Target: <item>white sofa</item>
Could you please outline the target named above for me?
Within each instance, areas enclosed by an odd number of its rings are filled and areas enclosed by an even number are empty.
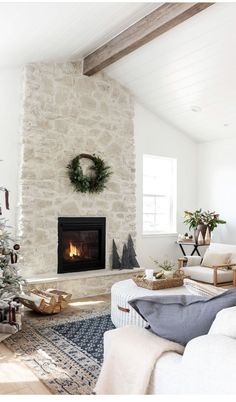
[[[236,339],[220,335],[206,335],[194,339],[188,343],[182,356],[172,352],[164,354],[158,361],[153,372],[149,386],[148,394],[235,394],[236,373],[235,369],[236,349]]]
[[[236,374],[235,366],[236,358],[236,307],[232,307],[219,312],[208,334],[194,339],[188,343],[182,356],[173,352],[164,353],[159,359],[156,364],[151,377],[148,389],[148,394],[235,394]],[[105,354],[108,347],[113,330],[106,332],[104,339]]]
[[[233,281],[233,270],[225,268],[225,269],[216,268],[211,268],[200,265],[201,263],[201,257],[192,257],[186,256],[187,261],[187,265],[183,267],[184,273],[189,277],[194,280],[195,280],[216,285],[224,283],[228,283]],[[212,252],[216,254],[225,254],[229,253],[231,255],[230,260],[230,264],[236,263],[236,245],[216,243],[211,243],[207,251]],[[179,259],[179,261],[183,261],[185,259]]]

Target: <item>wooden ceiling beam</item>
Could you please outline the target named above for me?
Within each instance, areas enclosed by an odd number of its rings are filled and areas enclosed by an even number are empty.
[[[212,5],[213,3],[165,3],[138,21],[84,58],[83,63],[83,74],[90,76],[94,74],[137,49],[160,35],[164,33]]]

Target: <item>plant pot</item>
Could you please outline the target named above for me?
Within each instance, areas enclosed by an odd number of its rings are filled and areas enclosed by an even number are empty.
[[[173,278],[173,271],[164,270],[164,275],[166,279],[170,279]]]
[[[194,230],[194,239],[196,244],[210,244],[210,237],[211,233],[208,227],[208,225],[202,224],[201,224],[196,227],[198,228]],[[199,240],[199,236],[200,238],[202,240]],[[207,233],[207,237],[206,235]]]

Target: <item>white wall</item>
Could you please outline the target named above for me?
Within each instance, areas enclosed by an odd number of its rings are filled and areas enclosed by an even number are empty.
[[[3,160],[0,164],[0,185],[9,189],[10,193],[10,211],[5,211],[4,194],[0,192],[0,198],[3,211],[3,216],[8,220],[8,224],[12,226],[11,232],[15,234],[16,216],[16,209],[18,189],[18,181],[19,141],[19,128],[21,95],[22,77],[22,72],[20,68],[16,69],[0,69],[0,159]]]
[[[149,256],[161,261],[165,257],[176,259],[181,253],[178,245],[175,244],[176,239],[176,235],[159,235],[150,237],[142,235],[142,160],[143,154],[151,154],[169,157],[177,158],[177,232],[182,233],[186,231],[186,227],[183,224],[183,212],[187,209],[191,210],[196,208],[196,162],[197,144],[188,137],[166,123],[140,105],[136,103],[135,108],[134,128],[136,149],[136,181],[137,185],[136,189],[137,207],[137,256],[141,266],[154,266]]]
[[[227,221],[227,225],[219,225],[215,230],[212,237],[213,241],[225,243],[236,243],[236,139],[230,139],[228,140],[223,140],[213,141],[206,143],[202,143],[198,145],[198,207],[215,211],[219,213],[221,218]]]

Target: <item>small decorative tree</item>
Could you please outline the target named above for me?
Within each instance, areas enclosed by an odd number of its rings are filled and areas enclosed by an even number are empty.
[[[134,248],[134,244],[131,236],[129,233],[127,244],[124,244],[121,259],[120,259],[115,241],[113,239],[112,256],[112,268],[115,269],[122,269],[126,268],[127,269],[131,269],[135,267],[140,267],[140,266],[136,258],[136,254]]]
[[[134,244],[131,236],[129,233],[127,246],[128,248],[128,253],[129,263],[130,267],[134,268],[135,267],[140,267],[140,266],[136,258],[136,254],[134,248]]]
[[[130,266],[128,253],[128,249],[126,244],[124,244],[123,247],[123,249],[121,261],[121,269],[127,268],[131,268]]]
[[[118,253],[116,244],[113,238],[112,253],[112,269],[120,269],[121,267],[121,263],[120,258]]]

